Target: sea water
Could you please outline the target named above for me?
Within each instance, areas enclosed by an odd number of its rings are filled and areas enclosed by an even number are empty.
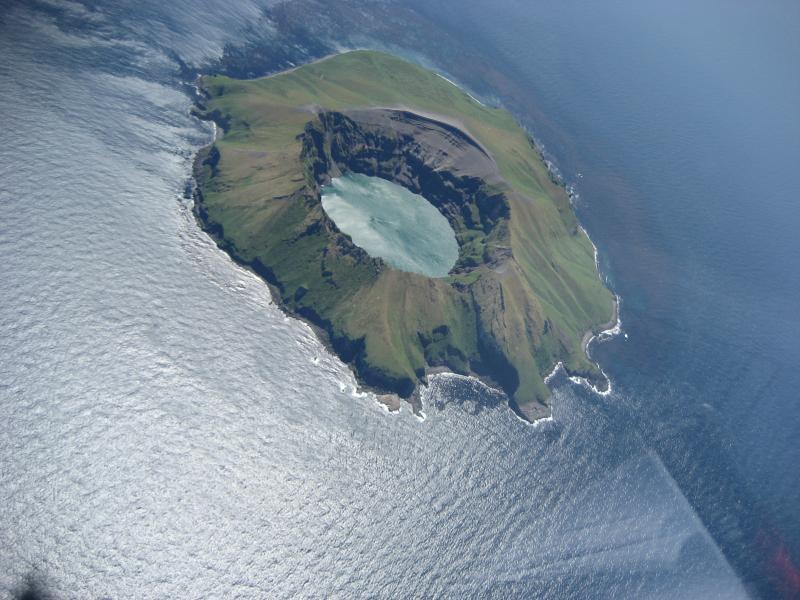
[[[341,231],[351,236],[354,243],[365,250],[372,256],[381,258],[394,268],[433,277],[445,277],[458,259],[458,247],[454,232],[446,218],[424,197],[388,180],[356,173],[349,172],[333,179],[329,185],[322,188],[322,207]]]
[[[735,598],[769,591],[776,577],[790,577],[798,548],[797,493],[797,274],[797,116],[797,9],[792,3],[738,4],[703,2],[688,16],[667,2],[654,14],[637,2],[530,3],[427,5],[446,26],[432,44],[455,35],[484,50],[538,108],[533,125],[579,191],[578,210],[600,250],[601,266],[622,298],[624,336],[592,348],[615,384],[608,398],[554,377],[554,419],[531,427],[513,416],[502,397],[467,379],[435,377],[423,397],[427,420],[384,412],[305,326],[276,309],[263,282],[231,262],[197,226],[184,192],[195,150],[210,140],[210,129],[193,119],[174,54],[191,63],[218,56],[227,42],[244,40],[261,9],[247,2],[105,3],[7,3],[0,18],[0,104],[5,108],[0,165],[0,586],[6,596],[32,586],[58,597],[338,597]]]
[[[433,10],[417,3],[435,19],[492,55],[498,68],[512,77],[515,88],[507,102],[531,117],[527,122],[580,195],[575,201],[580,216],[599,248],[602,268],[621,298],[625,337],[594,347],[593,353],[614,382],[615,394],[606,405],[613,419],[642,436],[664,464],[706,528],[752,593],[767,597],[800,595],[800,446],[795,442],[800,432],[800,365],[798,302],[800,295],[800,213],[796,199],[800,197],[800,70],[800,4],[778,0],[755,4],[705,0],[700,2],[570,1],[538,5],[510,0],[488,7],[478,2],[445,2]],[[467,69],[453,75],[481,89]]]

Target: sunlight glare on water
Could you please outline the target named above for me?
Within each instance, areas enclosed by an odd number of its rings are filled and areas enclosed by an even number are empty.
[[[352,372],[324,348],[307,325],[288,317],[272,303],[266,284],[234,263],[198,228],[184,193],[195,152],[212,138],[209,128],[189,115],[191,105],[170,48],[192,58],[213,55],[252,24],[260,9],[248,3],[207,2],[82,4],[56,1],[45,3],[12,2],[0,18],[0,104],[8,110],[0,151],[0,332],[0,597],[14,597],[29,577],[55,598],[523,597],[528,598],[736,598],[744,596],[740,583],[655,453],[613,409],[626,401],[622,396],[600,399],[556,376],[553,420],[530,426],[515,417],[502,397],[463,377],[434,377],[423,398],[427,418],[422,422],[407,410],[388,415],[370,394],[357,392]]]

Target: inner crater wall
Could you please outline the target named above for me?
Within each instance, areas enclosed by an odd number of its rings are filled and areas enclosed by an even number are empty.
[[[304,128],[302,157],[318,194],[323,186],[330,184],[331,178],[348,171],[384,178],[423,196],[447,218],[456,234],[459,250],[459,257],[453,272],[467,272],[482,264],[496,262],[509,254],[508,223],[510,212],[504,184],[498,175],[495,163],[478,143],[454,126],[406,111],[381,109],[346,112],[321,112]]]

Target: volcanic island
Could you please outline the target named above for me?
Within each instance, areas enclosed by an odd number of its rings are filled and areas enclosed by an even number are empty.
[[[578,222],[567,191],[551,174],[531,138],[507,110],[484,105],[442,76],[389,54],[354,50],[260,79],[240,80],[218,75],[201,77],[195,115],[214,122],[222,133],[195,157],[195,212],[201,225],[234,260],[251,268],[269,284],[275,301],[285,312],[309,323],[332,351],[350,365],[360,385],[394,408],[405,398],[416,412],[421,409],[420,388],[432,373],[446,371],[474,377],[505,393],[516,413],[530,422],[550,415],[550,391],[544,379],[560,363],[571,376],[580,377],[600,391],[608,388],[607,378],[586,353],[586,341],[616,320],[616,299],[599,277],[592,243]],[[380,178],[421,196],[447,219],[458,245],[457,259],[448,273],[435,277],[400,269],[360,247],[328,216],[321,201],[325,190],[347,174]]]

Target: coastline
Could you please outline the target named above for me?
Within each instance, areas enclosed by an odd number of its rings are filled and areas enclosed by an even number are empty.
[[[596,366],[604,378],[605,389],[600,389],[588,379],[572,373],[567,369],[562,361],[558,361],[544,378],[547,385],[561,368],[573,384],[585,386],[598,395],[605,397],[610,395],[612,387],[611,379],[605,372],[600,364],[591,357],[590,345],[595,341],[606,341],[622,334],[621,309],[622,300],[618,293],[614,292],[614,301],[612,317],[608,322],[586,331],[581,339],[581,348],[586,357]],[[610,290],[607,281],[604,277],[600,266],[598,249],[588,232],[578,218],[575,201],[579,196],[574,184],[569,184],[565,182],[560,170],[554,162],[548,157],[544,146],[538,142],[531,132],[528,132],[531,142],[539,153],[553,181],[564,188],[568,195],[570,203],[578,219],[578,227],[592,245],[595,269],[603,284]]]
[[[446,373],[475,380],[495,390],[502,390],[501,386],[486,374],[480,375],[469,369],[464,373],[456,373],[446,366],[426,367],[424,377],[410,395],[391,391],[390,387],[375,387],[364,382],[363,364],[359,369],[355,363],[342,355],[339,340],[332,339],[323,319],[317,315],[301,314],[290,309],[282,299],[283,288],[274,276],[271,269],[257,260],[247,261],[237,254],[235,247],[221,235],[221,229],[214,223],[209,221],[203,205],[202,194],[197,177],[197,161],[205,157],[206,152],[219,138],[219,127],[213,116],[192,111],[195,116],[212,122],[212,138],[208,144],[199,149],[193,162],[194,204],[192,211],[202,229],[239,265],[245,267],[267,283],[273,302],[288,316],[299,319],[309,325],[328,351],[335,355],[352,369],[358,382],[359,390],[375,395],[377,401],[390,412],[396,412],[401,407],[401,399],[409,402],[415,415],[424,419],[420,385],[426,385],[430,376]],[[589,346],[594,339],[618,334],[620,329],[619,312],[619,297],[614,295],[612,319],[585,332],[580,342],[580,349],[602,375],[602,381],[593,381],[574,373],[567,372],[571,381],[584,383],[600,395],[607,395],[610,391],[610,382],[600,366],[590,358]],[[552,406],[543,402],[518,405],[509,394],[505,393],[509,406],[517,417],[528,423],[552,419]],[[541,147],[535,145],[553,181],[566,190],[572,203],[572,195],[555,171],[551,161],[543,159]],[[595,266],[601,283],[606,284],[599,269],[597,248],[581,224],[577,225],[593,246]],[[456,84],[438,73],[433,73],[482,106],[480,102]],[[564,368],[563,361],[558,361],[549,373],[541,375],[546,385],[559,367]],[[302,64],[266,77],[271,77],[296,70],[306,65]],[[320,63],[340,54],[335,53],[306,64]],[[194,86],[199,98],[203,98],[203,92],[199,86]]]
[[[548,155],[545,148],[527,128],[525,128],[531,142],[545,165],[552,180],[566,191],[571,205],[578,219],[578,228],[586,237],[592,247],[595,269],[600,279],[605,286],[614,293],[614,301],[612,317],[609,321],[586,331],[582,337],[581,346],[584,353],[599,369],[608,382],[610,390],[610,380],[597,362],[592,360],[589,347],[595,339],[602,341],[615,337],[621,333],[621,319],[620,314],[622,298],[609,287],[607,280],[603,275],[600,265],[598,248],[578,217],[575,200],[580,197],[574,183],[566,183],[559,168]],[[601,391],[583,378],[570,375],[571,379],[585,383],[597,393],[603,395],[607,395],[609,391]],[[551,379],[559,367],[565,368],[560,360],[545,378],[545,382]],[[583,177],[579,172],[578,177]]]
[[[592,391],[601,396],[606,397],[610,395],[612,390],[612,382],[610,378],[599,363],[592,358],[590,350],[591,344],[595,341],[602,342],[614,338],[622,333],[622,324],[620,314],[622,300],[619,296],[615,294],[615,309],[616,319],[602,326],[606,328],[596,333],[587,332],[584,336],[583,350],[587,357],[595,364],[602,374],[606,383],[606,389],[600,389],[593,384],[587,379],[582,377],[570,376],[570,380],[574,383],[588,386]]]

